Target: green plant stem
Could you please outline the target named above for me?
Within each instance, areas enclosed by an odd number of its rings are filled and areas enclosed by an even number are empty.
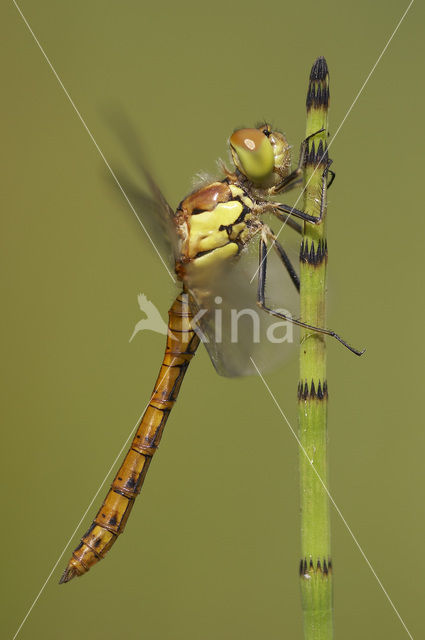
[[[302,330],[300,348],[299,417],[299,435],[302,446],[300,453],[301,513],[301,555],[300,570],[301,592],[305,640],[328,640],[333,638],[332,581],[332,566],[330,558],[330,532],[329,499],[317,474],[328,487],[327,436],[327,421],[326,345],[324,334]],[[304,210],[311,215],[319,216],[323,173],[327,163],[327,129],[328,125],[329,79],[325,58],[318,58],[312,68],[307,99],[307,120],[306,137],[323,128],[323,132],[317,134],[309,142],[305,170],[305,193]],[[325,218],[319,226],[305,222],[300,255],[300,314],[303,321],[314,326],[326,327],[325,308],[327,250],[326,236]]]

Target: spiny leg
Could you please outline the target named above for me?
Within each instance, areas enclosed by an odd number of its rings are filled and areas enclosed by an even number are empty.
[[[329,190],[329,189],[333,183],[335,179],[336,175],[337,174],[333,171],[329,169],[328,168],[328,172],[331,176],[331,177],[327,185],[327,190]]]
[[[295,187],[301,183],[303,178],[301,176],[297,178],[291,178],[291,184],[290,184],[289,188],[279,189],[279,193],[283,191],[288,191]],[[331,176],[328,183],[327,184],[327,189],[329,190],[335,179],[336,175],[334,171],[329,169],[328,172]],[[273,196],[276,192],[276,188],[273,188],[273,192],[268,194]],[[298,168],[293,172],[291,173],[294,173],[298,172]],[[291,174],[291,176],[288,176],[288,179],[293,175]],[[292,181],[293,179],[294,181],[293,183]]]
[[[320,203],[320,213],[318,217],[310,215],[291,206],[280,203],[272,203],[272,213],[276,215],[281,212],[284,212],[316,225],[321,224],[326,208],[326,189],[327,177],[330,165],[332,164],[332,160],[328,160],[327,164],[322,175],[322,183]]]
[[[300,291],[300,283],[299,278],[286,252],[278,241],[274,233],[267,225],[263,225],[262,229],[263,229],[266,236],[272,240],[272,246],[275,250],[280,259],[284,265],[291,279],[291,280],[298,292]]]
[[[328,161],[322,175],[322,182],[320,208],[320,213],[318,217],[310,215],[303,211],[285,204],[272,202],[265,200],[257,200],[255,203],[255,212],[259,215],[269,212],[276,216],[280,220],[286,223],[288,215],[283,216],[282,213],[289,214],[290,216],[294,216],[306,222],[317,225],[321,223],[326,209],[326,188],[327,176],[333,160],[328,160]]]
[[[290,316],[274,310],[267,307],[265,300],[266,272],[267,272],[267,236],[265,232],[262,232],[260,239],[259,264],[259,270],[257,294],[257,304],[265,311],[272,315],[285,320],[309,330],[331,336],[337,340],[356,355],[361,356],[364,352],[364,350],[360,351],[352,347],[335,332],[331,330],[314,326],[293,318]]]
[[[308,147],[308,142],[311,138],[324,131],[323,128],[311,134],[302,141],[300,148],[298,164],[295,170],[293,171],[277,185],[271,189],[269,195],[273,195],[284,191],[288,191],[296,186],[303,178],[304,167],[306,154]]]
[[[297,233],[302,234],[303,230],[302,225],[297,222],[291,218],[291,217],[288,213],[285,217],[283,214],[280,214],[275,217],[277,217],[286,225],[296,231]]]
[[[301,225],[291,218],[291,214],[295,215],[303,213],[305,215],[309,215],[294,208],[284,205],[280,205],[281,209],[283,207],[288,210],[285,216],[278,209],[273,209],[272,212],[276,217],[298,233],[301,234],[303,230]],[[325,174],[324,178],[326,181],[326,173],[331,174],[331,177],[325,189],[329,189],[334,181],[336,176],[335,172],[329,169],[332,162],[330,159],[325,170]],[[321,209],[319,218],[314,217],[314,224],[317,224],[317,221],[321,221],[323,217],[324,203],[324,187],[322,182],[321,199]],[[307,220],[311,222],[313,220]]]

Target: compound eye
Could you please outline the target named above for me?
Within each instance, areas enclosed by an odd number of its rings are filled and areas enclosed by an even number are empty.
[[[254,129],[241,129],[234,132],[230,138],[230,143],[234,159],[237,166],[246,177],[253,182],[261,182],[267,178],[273,170],[275,161],[273,149],[268,137],[264,134],[262,130]]]

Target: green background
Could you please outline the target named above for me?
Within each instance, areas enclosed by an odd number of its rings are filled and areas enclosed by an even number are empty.
[[[135,297],[141,290],[165,315],[176,290],[123,199],[108,184],[104,164],[12,2],[2,3],[2,150],[1,313],[2,501],[2,637],[12,637],[148,400],[163,351],[163,335],[145,332],[129,344],[128,339],[141,314]],[[331,492],[412,634],[419,638],[423,627],[424,524],[423,341],[423,111],[423,4],[415,3],[331,147],[337,179],[329,198],[329,325],[367,353],[361,360],[329,341]],[[297,444],[259,378],[229,380],[217,377],[203,348],[195,359],[127,529],[107,559],[86,576],[60,588],[57,583],[72,549],[65,553],[20,634],[20,638],[148,638],[152,640],[302,638],[298,580],[299,541]],[[209,2],[24,2],[21,8],[107,159],[120,161],[126,154],[104,115],[116,108],[128,115],[145,141],[159,181],[173,206],[191,189],[191,176],[201,169],[213,171],[216,158],[226,156],[226,138],[235,127],[267,119],[284,130],[297,152],[305,127],[305,96],[310,66],[318,55],[326,55],[331,75],[331,132],[335,132],[405,9],[408,2]],[[408,637],[338,515],[332,511],[336,633],[339,639]],[[267,381],[291,423],[296,426],[297,356]],[[95,513],[105,487],[72,540],[72,548]]]

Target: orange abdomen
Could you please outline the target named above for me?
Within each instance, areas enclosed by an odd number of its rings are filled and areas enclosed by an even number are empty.
[[[191,327],[192,315],[188,306],[186,294],[179,294],[169,311],[169,330],[164,358],[149,404],[144,414],[130,448],[117,474],[105,499],[92,524],[74,551],[66,569],[63,574],[60,583],[66,582],[85,573],[107,553],[117,538],[123,531],[136,497],[140,492],[151,460],[159,444],[166,421],[175,402],[185,373],[199,343],[199,339]]]

